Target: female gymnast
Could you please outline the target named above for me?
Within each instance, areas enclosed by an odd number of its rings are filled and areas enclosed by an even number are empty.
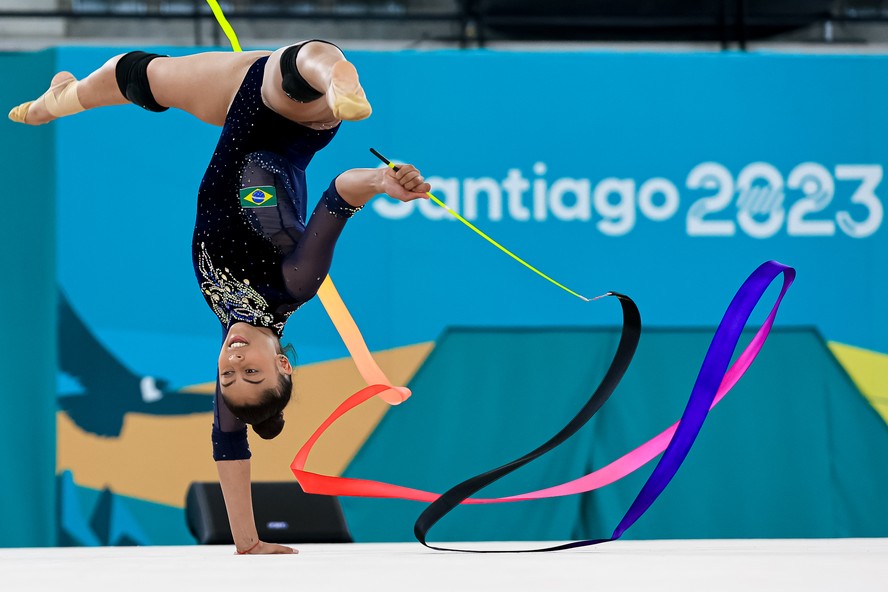
[[[54,77],[48,91],[34,101],[15,107],[8,116],[15,121],[36,126],[86,109],[131,102],[154,112],[176,107],[222,128],[220,139],[200,185],[191,254],[201,293],[222,324],[223,340],[219,356],[212,441],[213,451],[237,551],[241,554],[294,553],[292,548],[259,541],[252,508],[247,422],[265,440],[277,436],[283,428],[283,411],[290,398],[292,367],[279,342],[288,316],[316,294],[330,267],[335,244],[348,219],[374,196],[383,193],[402,201],[424,198],[430,187],[414,167],[347,170],[333,179],[306,223],[306,186],[304,170],[314,155],[331,141],[342,120],[361,120],[372,112],[353,66],[332,43],[312,40],[272,52],[208,53],[172,58],[138,51],[115,57],[81,81],[64,71]]]

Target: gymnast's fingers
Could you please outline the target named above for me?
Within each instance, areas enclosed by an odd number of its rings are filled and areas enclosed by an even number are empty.
[[[419,191],[418,187],[422,185],[424,181],[424,179],[418,170],[411,165],[403,165],[396,174],[396,178],[402,186],[409,191]]]
[[[297,554],[298,550],[285,546],[277,544],[261,542],[256,546],[249,550],[247,554]]]
[[[401,201],[411,201],[417,199],[429,199],[427,192],[411,192],[413,191],[407,193],[407,197]]]
[[[431,191],[431,185],[422,181],[424,180],[420,177],[419,181],[417,185],[411,188],[407,188],[409,191],[417,193],[421,197],[428,198],[427,193]]]
[[[419,173],[415,166],[408,164],[401,164],[396,167],[395,173],[395,178],[400,181],[405,178],[413,174]]]

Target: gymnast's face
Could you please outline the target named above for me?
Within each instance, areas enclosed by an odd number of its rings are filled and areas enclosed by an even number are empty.
[[[229,330],[222,347],[218,362],[219,378],[222,391],[230,402],[237,405],[252,405],[258,403],[262,392],[277,385],[280,374],[292,374],[292,368],[286,356],[281,353],[278,339],[270,329],[251,326],[245,323],[235,323]]]

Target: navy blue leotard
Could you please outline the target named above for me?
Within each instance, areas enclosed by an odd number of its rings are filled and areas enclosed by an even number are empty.
[[[330,267],[335,244],[348,218],[356,211],[336,193],[334,178],[306,224],[306,194],[305,169],[314,155],[331,141],[338,128],[318,131],[298,124],[275,113],[264,104],[260,94],[266,56],[252,64],[229,110],[215,151],[200,185],[192,249],[193,266],[203,297],[221,322],[224,336],[230,326],[238,321],[272,329],[280,338],[289,315],[316,294]],[[220,396],[217,375],[213,436],[215,460],[249,459],[245,425],[230,412]]]

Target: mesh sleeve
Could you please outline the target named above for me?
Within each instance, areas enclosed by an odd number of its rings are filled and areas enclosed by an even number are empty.
[[[297,245],[283,261],[283,274],[287,290],[297,303],[302,304],[314,297],[330,269],[336,243],[349,218],[360,209],[350,205],[341,197],[336,189],[334,179],[313,211],[305,230]]]

